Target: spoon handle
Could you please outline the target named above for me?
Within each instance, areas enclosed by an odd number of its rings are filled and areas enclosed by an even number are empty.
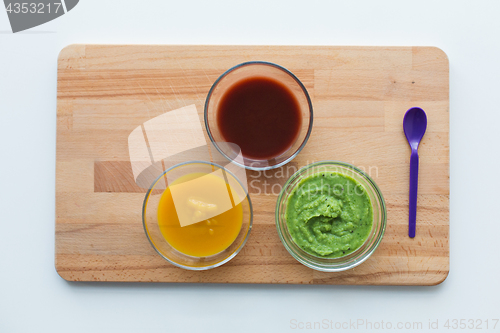
[[[410,178],[409,201],[409,237],[414,239],[416,231],[416,224],[417,202],[418,179],[419,159],[418,152],[415,148],[411,153],[410,164]]]

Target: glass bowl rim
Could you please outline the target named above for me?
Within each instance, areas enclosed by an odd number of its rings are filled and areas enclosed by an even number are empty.
[[[384,197],[379,187],[368,174],[359,168],[349,163],[333,160],[322,160],[304,166],[295,172],[285,183],[277,199],[275,210],[275,222],[278,234],[283,245],[289,253],[293,257],[302,264],[317,271],[330,272],[338,272],[347,270],[356,267],[365,261],[373,254],[380,244],[385,233],[387,225],[387,209]],[[338,267],[321,267],[303,258],[288,247],[283,235],[284,231],[280,226],[280,217],[279,217],[281,202],[284,195],[285,189],[289,187],[290,183],[292,182],[307,170],[321,165],[338,166],[346,167],[354,171],[365,179],[373,188],[376,196],[379,198],[381,219],[380,220],[381,226],[375,240],[371,246],[371,249],[362,256],[359,260],[355,260],[349,265]]]
[[[218,151],[227,159],[241,167],[249,170],[262,171],[274,169],[283,166],[295,158],[302,150],[305,146],[311,134],[313,125],[313,106],[308,91],[300,80],[291,71],[284,67],[271,62],[263,61],[248,61],[236,65],[230,68],[220,75],[210,88],[205,101],[204,110],[204,120],[207,133],[211,141]],[[249,66],[251,65],[267,65],[278,69],[286,73],[292,77],[300,87],[306,98],[309,109],[309,126],[305,138],[301,144],[293,154],[283,161],[273,166],[255,167],[245,165],[233,160],[220,149],[213,137],[208,122],[208,105],[213,92],[222,79],[235,70],[245,66]]]
[[[239,178],[234,175],[231,171],[217,163],[199,160],[182,162],[170,167],[161,173],[152,183],[147,191],[143,202],[142,213],[142,222],[145,234],[149,242],[155,251],[164,259],[175,266],[185,269],[195,271],[202,271],[218,267],[228,262],[232,259],[239,253],[246,243],[249,237],[253,223],[253,207],[250,196],[247,190],[245,191],[249,206],[250,214],[249,225],[244,239],[236,250],[223,260],[208,266],[199,266],[201,267],[182,265],[168,258],[160,252],[154,244],[149,235],[148,229],[146,226],[146,221],[145,219],[147,203],[151,192],[158,181],[168,172],[178,167],[191,164],[203,164],[215,166],[229,173],[238,183],[244,189],[242,183]],[[180,251],[182,255],[189,256],[181,252]]]

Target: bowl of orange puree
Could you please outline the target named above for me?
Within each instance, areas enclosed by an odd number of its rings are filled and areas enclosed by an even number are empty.
[[[146,194],[142,213],[144,230],[149,241],[158,254],[173,265],[190,270],[206,270],[220,266],[232,259],[241,250],[249,236],[252,225],[253,214],[251,201],[246,188],[236,176],[224,167],[214,163],[202,161],[192,161],[178,164],[164,171],[153,183]]]

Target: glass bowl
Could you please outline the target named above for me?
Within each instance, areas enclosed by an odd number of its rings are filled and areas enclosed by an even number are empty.
[[[300,169],[288,179],[278,197],[275,214],[277,231],[283,244],[290,254],[298,261],[306,266],[319,271],[330,272],[334,272],[343,271],[355,267],[368,259],[370,255],[374,252],[380,243],[385,232],[387,213],[384,199],[380,190],[373,180],[365,173],[356,167],[347,163],[335,161],[321,161],[306,166]],[[327,258],[313,255],[305,251],[296,244],[291,236],[286,223],[285,214],[289,197],[300,182],[305,178],[321,172],[333,172],[348,176],[361,184],[365,189],[370,199],[373,210],[373,217],[372,228],[365,242],[355,251],[339,258]]]
[[[150,187],[146,194],[143,205],[142,216],[144,229],[147,237],[151,244],[158,254],[175,266],[191,270],[205,270],[217,267],[227,262],[237,255],[247,241],[252,226],[253,214],[251,201],[247,191],[238,178],[228,170],[218,164],[202,161],[191,161],[178,164],[168,169],[157,178]],[[240,230],[234,241],[227,248],[216,254],[204,257],[198,257],[185,254],[179,251],[169,244],[162,234],[158,219],[159,202],[165,188],[165,182],[169,184],[181,177],[192,173],[211,174],[221,178],[225,183],[230,185],[231,193],[228,192],[227,200],[231,201],[230,205],[237,205],[235,197],[241,202],[242,208],[242,225]],[[235,196],[232,191],[236,192]]]
[[[252,170],[266,170],[279,167],[291,161],[304,147],[311,133],[313,122],[313,110],[311,101],[307,90],[297,77],[291,72],[285,68],[272,63],[259,61],[247,62],[235,66],[225,72],[215,81],[208,94],[204,109],[204,117],[206,129],[210,139],[220,153],[230,160],[242,167]],[[254,77],[267,77],[284,84],[293,95],[298,103],[302,120],[298,136],[290,148],[280,155],[269,159],[255,159],[244,156],[239,159],[230,158],[236,154],[230,150],[229,146],[224,144],[224,139],[218,126],[217,117],[218,108],[223,97],[229,88],[241,81]]]

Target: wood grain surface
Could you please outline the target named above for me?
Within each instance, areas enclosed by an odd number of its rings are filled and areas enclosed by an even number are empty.
[[[447,56],[440,49],[429,47],[226,46],[71,45],[61,51],[58,61],[55,264],[60,277],[72,281],[128,281],[246,283],[341,284],[371,285],[434,285],[443,281],[449,273],[449,66]],[[162,113],[195,103],[201,122],[205,98],[213,82],[227,69],[239,63],[253,60],[276,62],[294,72],[310,92],[314,110],[314,125],[310,139],[302,152],[288,165],[266,173],[246,172],[250,179],[261,179],[249,188],[254,208],[254,224],[248,241],[240,253],[228,263],[218,268],[202,272],[187,271],[170,265],[155,252],[147,240],[142,226],[141,211],[145,190],[135,183],[130,164],[127,137],[137,127]],[[343,161],[354,164],[369,173],[382,190],[388,209],[387,229],[379,248],[366,262],[353,269],[338,273],[317,272],[298,263],[281,244],[275,227],[274,210],[277,196],[271,185],[284,182],[296,168],[325,159]],[[402,129],[402,121],[405,111],[414,106],[422,107],[428,115],[428,128],[420,147],[420,166],[417,223],[417,236],[411,240],[407,235],[408,224],[409,148]]]

